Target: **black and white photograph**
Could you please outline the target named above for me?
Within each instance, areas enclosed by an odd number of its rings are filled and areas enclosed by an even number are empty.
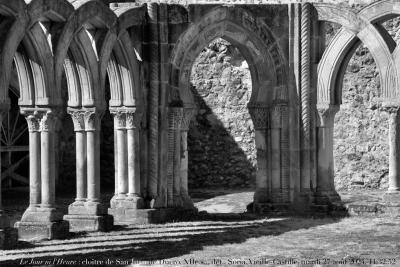
[[[230,266],[235,267],[258,266],[400,266],[400,0],[0,0],[0,266],[146,266],[165,267]]]

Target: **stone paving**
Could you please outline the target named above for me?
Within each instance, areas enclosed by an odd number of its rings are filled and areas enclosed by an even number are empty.
[[[113,231],[105,233],[81,233],[71,234],[66,240],[53,240],[34,243],[20,242],[16,249],[0,251],[0,266],[143,266],[150,262],[155,266],[200,266],[202,262],[192,263],[191,261],[202,261],[203,265],[242,266],[249,264],[249,261],[269,261],[271,266],[276,266],[279,260],[323,260],[332,262],[343,260],[348,264],[356,260],[364,260],[366,264],[374,260],[386,261],[400,265],[400,218],[379,216],[366,220],[362,217],[312,219],[314,218],[295,218],[235,217],[228,220],[223,214],[232,215],[244,212],[253,195],[252,191],[246,192],[215,190],[210,190],[202,193],[194,191],[192,195],[199,210],[222,215],[191,221],[152,225],[142,225],[127,227],[115,227]],[[379,199],[380,191],[353,191],[341,193],[344,203],[373,203]],[[67,201],[67,197],[59,198],[59,205]],[[17,200],[12,207],[17,208],[20,204]],[[24,208],[17,209],[22,215]]]

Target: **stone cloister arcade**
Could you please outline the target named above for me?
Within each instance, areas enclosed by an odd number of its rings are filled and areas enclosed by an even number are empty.
[[[400,97],[399,91],[400,59],[399,49],[380,23],[400,14],[400,2],[388,0],[373,2],[360,8],[346,3],[291,3],[279,4],[225,3],[189,2],[184,5],[173,3],[113,3],[107,5],[101,1],[31,0],[0,1],[0,29],[2,34],[0,46],[0,105],[2,117],[10,110],[8,91],[14,65],[18,76],[20,113],[25,116],[29,129],[29,163],[30,205],[14,228],[10,226],[0,204],[0,233],[3,247],[11,243],[16,228],[21,240],[61,238],[69,231],[103,231],[111,229],[113,224],[128,224],[159,221],[194,207],[188,192],[188,163],[187,136],[190,122],[197,109],[190,89],[190,74],[195,58],[206,45],[216,38],[223,38],[238,48],[248,63],[252,80],[252,94],[248,106],[256,132],[257,163],[256,186],[252,211],[262,213],[284,209],[304,213],[316,210],[328,210],[332,203],[341,202],[333,183],[333,118],[340,107],[342,80],[348,62],[359,42],[367,46],[374,58],[381,75],[381,96],[383,109],[390,113],[389,130],[390,155],[389,188],[383,199],[390,211],[400,208],[400,154],[399,119]],[[57,129],[62,129],[60,117],[65,110],[73,120],[76,144],[76,178],[76,200],[68,207],[68,214],[63,214],[55,208],[55,181],[57,174],[55,159]],[[99,136],[102,115],[108,108],[114,118],[115,164],[115,194],[108,209],[100,200],[100,145]],[[324,21],[339,23],[343,27],[327,47],[325,44]],[[112,99],[107,103],[104,95],[108,89]]]

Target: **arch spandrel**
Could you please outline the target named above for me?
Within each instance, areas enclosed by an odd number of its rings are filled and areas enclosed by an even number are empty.
[[[33,24],[39,21],[44,20],[48,20],[58,22],[66,22],[72,15],[74,11],[74,7],[66,0],[34,0],[28,4],[27,10],[30,17],[30,23]]]
[[[284,98],[278,100],[288,100],[287,88],[283,94],[275,94],[273,88],[284,85],[284,81],[286,65],[286,61],[272,32],[260,21],[255,20],[250,14],[243,10],[233,9],[225,7],[221,7],[211,11],[204,18],[193,25],[183,34],[177,43],[172,54],[171,83],[179,89],[181,100],[185,103],[189,103],[193,102],[193,97],[189,89],[191,69],[196,57],[205,46],[213,40],[217,38],[223,38],[230,42],[239,49],[246,60],[249,63],[252,80],[256,82],[253,87],[251,102],[272,102],[274,94]],[[265,88],[258,85],[262,81],[266,84],[272,84],[267,94],[263,93],[258,93],[259,88]],[[271,80],[265,79],[270,76]],[[180,83],[176,86],[176,82]],[[236,10],[231,14],[230,12]]]
[[[395,13],[400,11],[400,3],[390,0],[383,0],[376,2],[369,5],[360,10],[358,14],[364,18],[367,21],[374,23],[384,20],[391,17]]]
[[[350,8],[345,7],[341,6],[340,7],[333,4],[318,3],[314,3],[313,5],[317,11],[318,15],[318,20],[331,22],[339,24],[351,31],[356,33],[368,25],[368,21],[364,20],[359,16]]]
[[[133,26],[140,25],[145,22],[145,15],[147,10],[146,5],[142,4],[138,4],[138,6],[125,8],[121,8],[114,10],[115,13],[118,18],[118,31],[119,33]]]
[[[101,64],[100,62],[107,62],[111,51],[109,51],[115,41],[115,29],[117,22],[117,16],[103,3],[100,1],[92,0],[90,1],[76,1],[70,2],[76,10],[67,22],[62,31],[55,53],[55,74],[58,88],[61,87],[60,81],[64,67],[64,60],[73,38],[80,33],[83,28],[88,29],[99,29],[104,31],[104,34],[97,40],[95,40],[96,48],[95,54],[98,53],[100,60],[95,63],[97,70],[91,74],[97,77],[96,82],[101,80],[97,79],[101,73],[104,81],[107,67],[106,63]],[[103,95],[103,89],[101,87],[104,82],[96,87],[97,89],[96,96]],[[100,105],[104,105],[104,99],[97,99],[95,100],[90,100],[87,104],[95,102]],[[83,50],[93,55],[92,45],[90,45]],[[94,92],[86,92],[86,94],[91,94]],[[99,69],[101,65],[101,71]]]

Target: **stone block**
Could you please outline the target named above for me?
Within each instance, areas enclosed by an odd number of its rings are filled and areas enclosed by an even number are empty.
[[[48,240],[55,239],[62,239],[68,236],[69,230],[69,226],[68,222],[64,221],[50,222],[32,222],[20,221],[15,224],[15,226],[18,230],[18,236],[19,240],[28,241],[36,241],[48,239]]]
[[[74,215],[76,214],[70,215],[64,215],[64,220],[68,222],[69,226],[70,232],[79,232],[86,231],[90,232],[93,231],[97,231],[106,232],[112,230],[113,226],[113,217],[109,215]]]
[[[17,243],[18,239],[18,233],[17,229],[10,227],[6,227],[8,228],[4,228],[0,229],[0,249],[11,249],[15,247]]]
[[[168,208],[162,209],[124,209],[122,212],[121,209],[109,209],[109,214],[112,214],[114,218],[114,225],[128,225],[147,224],[151,224],[164,223],[169,221],[184,220],[190,217],[195,213],[197,213],[197,209],[190,209]]]
[[[392,191],[394,192],[387,191],[383,196],[383,202],[388,206],[400,206],[400,191]]]

